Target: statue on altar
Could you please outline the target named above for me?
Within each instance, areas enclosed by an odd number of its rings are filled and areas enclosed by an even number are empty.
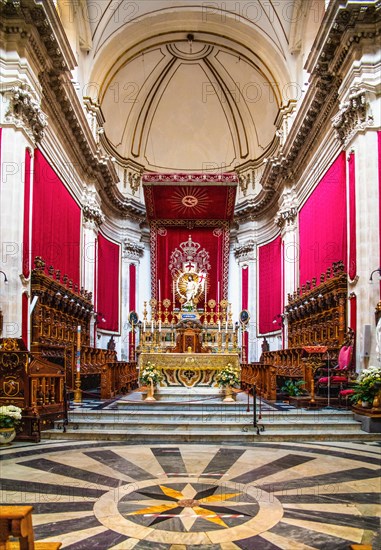
[[[190,311],[194,311],[201,296],[204,290],[204,283],[205,275],[194,272],[182,272],[178,277],[176,286],[179,294],[182,300],[182,308]]]
[[[192,275],[188,275],[188,280],[186,284],[186,288],[185,293],[186,297],[186,301],[183,306],[191,305],[192,307],[194,304],[194,299],[198,293],[199,283],[194,280]]]

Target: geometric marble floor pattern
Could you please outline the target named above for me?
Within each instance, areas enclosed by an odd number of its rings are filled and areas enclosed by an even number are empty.
[[[381,507],[380,496],[380,443],[255,443],[249,447],[212,445],[130,445],[123,442],[54,442],[14,447],[2,451],[1,471],[2,485],[2,504],[34,505],[33,520],[35,540],[60,540],[63,548],[73,550],[144,550],[236,550],[310,550],[347,550],[351,544],[373,544],[373,549],[379,548]]]

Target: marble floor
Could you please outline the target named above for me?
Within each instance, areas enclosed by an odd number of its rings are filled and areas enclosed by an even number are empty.
[[[352,544],[372,544],[374,550],[380,547],[380,442],[358,443],[255,443],[249,447],[204,445],[129,445],[123,442],[89,442],[55,441],[36,444],[15,444],[1,451],[2,504],[30,504],[34,506],[33,521],[36,540],[62,541],[64,549],[77,550],[144,550],[236,550],[307,550],[311,549],[332,550],[349,549]]]

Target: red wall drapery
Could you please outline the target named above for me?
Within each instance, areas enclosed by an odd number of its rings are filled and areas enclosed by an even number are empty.
[[[244,268],[244,266],[241,271],[242,296],[242,310],[249,310],[248,294],[249,292],[249,265]],[[248,332],[246,331],[243,333],[244,337],[244,343],[246,352],[245,357],[247,364],[249,361],[248,336]]]
[[[30,271],[30,232],[29,228],[30,224],[30,178],[31,156],[29,149],[26,149],[25,154],[24,186],[24,205],[23,228],[23,274],[25,277],[29,277]]]
[[[39,150],[35,150],[32,221],[32,252],[33,258],[38,255],[44,259],[47,266],[52,265],[56,269],[60,269],[62,275],[67,274],[74,283],[79,284],[80,278],[80,242],[81,220],[81,210],[60,179]]]
[[[312,278],[317,277],[336,261],[343,261],[346,265],[347,255],[347,225],[346,202],[346,167],[345,152],[339,155],[308,199],[302,208],[299,214],[300,271],[300,281],[301,285]]]
[[[259,289],[259,333],[264,334],[272,332],[280,327],[274,326],[273,319],[282,312],[282,281],[281,258],[281,237],[279,236],[270,243],[260,246],[258,255],[259,265],[259,273],[258,277]]]
[[[354,279],[357,273],[357,257],[356,259],[357,252],[356,229],[356,191],[355,168],[355,154],[351,153],[348,160],[349,180],[349,262],[348,271],[350,279]]]
[[[99,314],[98,321],[98,328],[115,332],[119,332],[119,302],[120,288],[119,275],[120,269],[119,265],[120,259],[120,246],[112,242],[101,234],[98,235],[98,255],[97,278],[97,306]]]
[[[160,280],[161,301],[167,298],[172,302],[173,293],[172,276],[169,267],[172,252],[191,236],[193,242],[198,243],[208,252],[211,268],[208,273],[207,282],[207,300],[212,299],[217,300],[217,293],[218,281],[220,285],[220,300],[227,297],[227,282],[229,235],[228,229],[222,228],[196,228],[190,229],[183,227],[158,228],[151,226],[152,278],[152,295],[158,300],[158,284]],[[204,308],[204,302],[200,300],[198,307]],[[176,300],[176,307],[180,307],[180,303]]]
[[[130,264],[129,269],[129,312],[136,310],[136,268],[135,264]],[[134,356],[132,342],[132,333],[130,330],[129,337],[129,358],[134,360]]]

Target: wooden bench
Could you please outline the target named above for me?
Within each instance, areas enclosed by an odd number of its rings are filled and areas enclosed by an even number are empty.
[[[0,506],[0,550],[57,550],[62,546],[62,542],[35,542],[32,521],[32,516],[33,506]],[[10,537],[18,538],[20,541],[9,541]]]

